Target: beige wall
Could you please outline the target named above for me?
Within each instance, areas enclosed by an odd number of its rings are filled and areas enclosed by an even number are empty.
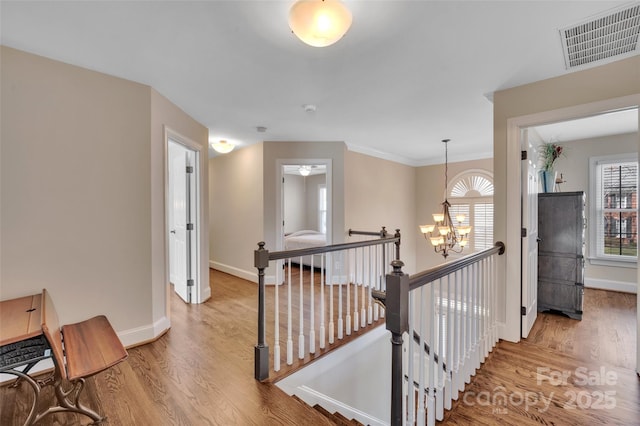
[[[157,126],[163,115],[151,113],[159,105],[151,99],[155,96],[150,87],[7,48],[2,46],[1,77],[1,219],[0,298],[6,299],[38,292],[45,287],[52,293],[62,324],[78,321],[100,313],[108,316],[118,332],[126,334],[125,345],[153,337],[154,325],[164,313],[154,307],[156,290],[161,286],[160,294],[167,288],[159,280],[165,265],[160,245],[165,234],[157,223],[164,214],[163,195],[156,189],[163,188],[163,169],[152,154],[162,141],[158,140]],[[168,109],[166,118],[177,127],[186,120],[184,114]],[[189,129],[199,126],[194,122],[190,122]]]
[[[495,219],[494,223],[496,239],[507,242],[506,255],[501,265],[503,274],[500,292],[505,294],[505,332],[501,337],[513,340],[518,340],[520,318],[519,311],[520,302],[519,285],[520,257],[518,247],[511,247],[513,241],[517,241],[518,227],[510,225],[511,229],[507,227],[509,207],[517,204],[515,189],[519,188],[519,182],[512,182],[508,185],[507,176],[519,176],[519,161],[507,161],[507,143],[508,119],[517,119],[526,121],[527,116],[546,113],[551,117],[556,114],[566,113],[567,109],[573,108],[572,111],[583,108],[588,111],[587,105],[640,94],[640,55],[605,65],[514,88],[495,92],[494,97],[494,149]],[[512,147],[510,152],[519,151],[519,147]],[[543,123],[527,123],[534,125]],[[507,238],[510,233],[513,238]]]
[[[345,223],[347,228],[365,231],[378,231],[384,225],[390,234],[394,234],[396,229],[400,229],[401,235],[401,260],[405,263],[404,272],[411,274],[416,272],[416,168],[350,151],[347,151],[345,158]]]
[[[416,191],[414,196],[416,200],[417,223],[411,231],[417,239],[416,256],[416,264],[419,271],[439,265],[444,261],[442,255],[435,253],[430,241],[425,240],[417,225],[433,224],[432,213],[442,212],[442,203],[445,197],[444,164],[417,167]],[[493,170],[493,159],[486,159],[449,163],[448,168],[449,184],[458,174],[472,170],[481,170],[491,174]]]
[[[210,221],[210,266],[215,268],[253,281],[257,279],[254,264],[253,252],[257,247],[257,243],[264,239],[263,222],[263,144],[255,144],[209,160],[210,205],[209,209]]]
[[[564,148],[565,155],[557,159],[554,167],[563,177],[567,181],[561,185],[561,191],[584,191],[586,195],[586,203],[587,213],[592,200],[589,196],[589,157],[628,153],[638,153],[637,134],[629,134],[562,142],[561,144]],[[585,265],[585,283],[588,287],[595,280],[602,280],[618,282],[631,283],[635,286],[637,272],[635,268],[595,265],[586,260]],[[592,222],[587,219],[586,246],[586,256],[589,260],[589,226]]]

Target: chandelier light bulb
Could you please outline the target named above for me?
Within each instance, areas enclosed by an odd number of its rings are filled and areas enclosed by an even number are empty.
[[[436,225],[420,225],[420,229],[423,234],[431,233],[434,230],[435,226]]]
[[[439,223],[444,221],[444,214],[442,213],[435,213],[431,216],[433,216],[434,221]]]

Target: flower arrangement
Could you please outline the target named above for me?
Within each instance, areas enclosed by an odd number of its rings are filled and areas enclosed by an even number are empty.
[[[541,145],[540,156],[541,166],[542,170],[547,171],[553,170],[553,165],[556,160],[563,154],[563,147],[555,143],[548,142]]]

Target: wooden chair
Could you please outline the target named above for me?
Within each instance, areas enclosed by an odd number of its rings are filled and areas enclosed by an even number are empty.
[[[51,347],[55,366],[54,377],[55,392],[58,405],[49,408],[35,417],[33,423],[50,414],[58,412],[74,412],[90,417],[95,425],[107,419],[81,404],[79,400],[86,378],[101,372],[126,359],[128,354],[105,316],[97,316],[81,322],[60,327],[58,317],[51,298],[47,291],[43,289],[42,304],[42,330]],[[72,386],[68,391],[63,388],[66,379]]]

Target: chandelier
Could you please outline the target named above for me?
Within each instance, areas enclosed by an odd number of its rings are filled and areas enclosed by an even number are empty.
[[[445,199],[442,205],[443,209],[442,213],[434,213],[433,218],[436,223],[428,225],[420,225],[420,229],[425,238],[430,241],[436,253],[440,253],[446,259],[450,252],[460,253],[467,244],[471,230],[471,226],[462,226],[466,216],[463,214],[456,214],[457,228],[454,224],[451,218],[450,209],[451,205],[448,201],[446,195],[448,192],[448,154],[447,145],[450,139],[445,139],[441,141],[445,144]]]
[[[338,0],[299,0],[290,8],[289,21],[289,25],[293,33],[306,44],[316,47],[325,47],[333,44],[342,38],[351,26],[352,20],[351,12]]]

